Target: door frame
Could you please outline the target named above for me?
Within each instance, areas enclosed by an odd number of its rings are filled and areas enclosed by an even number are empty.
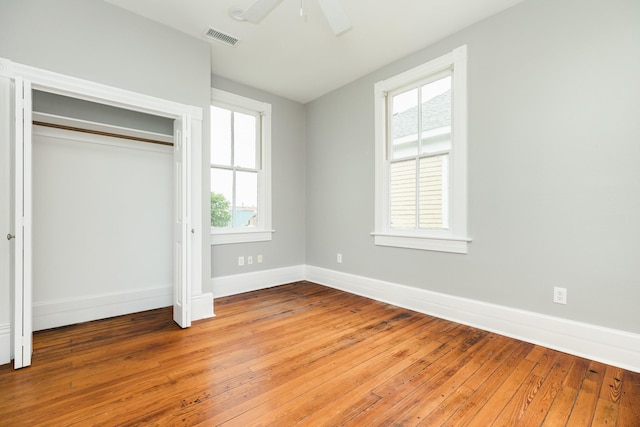
[[[174,267],[174,320],[182,327],[189,327],[193,317],[192,302],[194,295],[201,294],[202,272],[202,190],[202,168],[201,164],[202,140],[202,108],[178,103],[36,68],[16,63],[0,58],[0,68],[9,69],[9,73],[13,80],[26,82],[31,90],[37,90],[125,109],[173,119],[177,130],[174,134],[174,163],[180,163],[180,171],[174,170],[174,194],[179,192],[182,196],[180,204],[174,196],[174,250],[178,246],[184,248],[178,253],[173,253],[176,260]],[[21,343],[28,355],[24,354],[19,363],[14,363],[15,369],[30,365],[32,331],[31,322],[16,322],[15,317],[12,326],[14,348],[12,353],[16,362],[17,348]],[[18,298],[14,295],[13,302],[14,313],[31,313],[31,282],[22,282],[22,294],[29,298]],[[30,126],[24,126],[27,131],[26,139],[30,141]],[[22,332],[16,330],[16,323],[22,323]],[[25,105],[29,110],[27,116],[31,114],[31,105],[28,101]],[[20,286],[16,286],[14,294],[20,291]],[[25,258],[30,259],[31,253],[26,253]],[[179,245],[175,244],[175,239],[179,239]],[[25,227],[30,228],[30,224],[26,222]],[[30,157],[26,157],[26,161],[31,162]],[[30,229],[24,235],[29,236]]]

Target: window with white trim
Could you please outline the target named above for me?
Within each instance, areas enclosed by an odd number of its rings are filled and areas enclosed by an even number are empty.
[[[462,46],[441,57],[376,84],[374,89],[375,95],[376,181],[375,230],[373,234],[377,245],[460,253],[467,253],[468,238],[467,232],[467,141],[466,46]]]
[[[271,240],[271,194],[270,159],[271,105],[212,88],[211,117],[211,151],[210,162],[211,224],[212,244],[240,243]]]

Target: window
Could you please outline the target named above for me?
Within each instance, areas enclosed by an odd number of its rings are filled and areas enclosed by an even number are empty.
[[[271,240],[270,153],[271,105],[215,89],[212,89],[211,122],[211,172],[211,218],[212,244],[222,244]]]
[[[467,236],[466,109],[466,46],[462,46],[441,57],[389,79],[375,84],[376,187],[376,228],[373,234],[377,245],[461,253],[467,253],[467,245],[470,240]]]

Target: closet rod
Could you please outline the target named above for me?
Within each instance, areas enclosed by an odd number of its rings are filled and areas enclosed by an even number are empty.
[[[39,121],[35,121],[31,122],[35,125],[54,128],[98,135],[119,138],[162,145],[169,146],[173,146],[173,143],[151,139],[119,134],[87,129],[64,125],[55,124]]]

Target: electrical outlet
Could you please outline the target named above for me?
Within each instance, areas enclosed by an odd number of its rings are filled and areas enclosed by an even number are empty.
[[[567,289],[565,288],[558,287],[554,287],[554,291],[553,298],[554,303],[563,304],[567,304]]]
[[[259,264],[263,262],[263,257],[260,253],[258,256],[257,254],[257,263],[259,263]]]
[[[247,259],[247,263],[248,265],[252,265],[253,263],[253,256],[248,256]]]
[[[341,253],[337,253],[337,255],[336,259],[337,263],[342,263],[343,257],[342,259],[342,255]]]
[[[244,266],[244,256],[239,256],[238,259],[238,266]]]

